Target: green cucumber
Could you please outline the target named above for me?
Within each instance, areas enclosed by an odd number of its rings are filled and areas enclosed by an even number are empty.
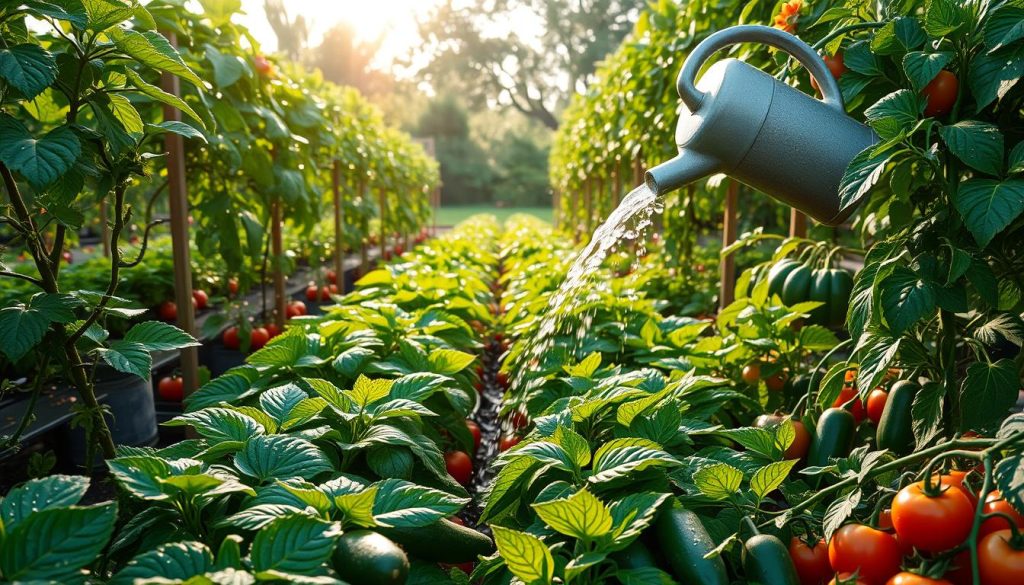
[[[828,324],[833,327],[840,327],[845,324],[850,301],[850,297],[853,289],[853,278],[848,271],[840,269],[831,269],[831,288],[830,295]]]
[[[769,284],[768,295],[782,295],[783,285],[789,273],[801,264],[787,258],[776,263],[769,269],[767,277]]]
[[[409,574],[409,560],[401,548],[383,535],[367,530],[356,530],[344,534],[339,540],[333,555],[333,565],[336,572],[344,580],[362,585],[403,585]]]
[[[682,583],[698,583],[702,585],[728,585],[729,581],[724,562],[720,556],[705,558],[707,554],[716,548],[716,544],[711,538],[695,513],[677,504],[673,507],[663,510],[655,522],[655,533],[662,558],[669,568],[672,575]]]
[[[814,438],[809,449],[808,462],[808,467],[821,467],[829,465],[830,459],[848,456],[852,445],[856,424],[854,417],[849,411],[841,408],[830,408],[825,410],[819,418],[815,429]]]
[[[811,269],[806,265],[799,265],[788,273],[782,288],[781,299],[786,306],[792,306],[796,304],[807,300],[811,283]]]
[[[658,567],[655,556],[641,540],[634,540],[631,544],[624,549],[614,553],[610,556],[616,563],[619,569],[633,569],[654,567]]]
[[[898,455],[908,454],[913,450],[915,443],[915,437],[913,431],[913,423],[912,406],[917,393],[920,388],[916,383],[906,380],[896,381],[891,387],[876,431],[876,441],[879,449],[887,449]]]
[[[484,534],[446,519],[424,527],[406,528],[393,528],[377,527],[377,531],[398,543],[411,555],[424,560],[454,564],[474,561],[481,555],[486,556],[492,554],[495,549],[493,541]]]
[[[810,323],[824,326],[829,326],[831,303],[831,287],[832,280],[830,271],[823,269],[816,269],[812,271],[812,276],[807,300],[819,302],[823,303],[822,306],[812,310],[810,314]]]
[[[800,585],[800,580],[786,546],[780,539],[774,536],[765,534],[757,534],[748,539],[744,544],[742,552],[742,562],[747,582],[757,582],[766,585]]]

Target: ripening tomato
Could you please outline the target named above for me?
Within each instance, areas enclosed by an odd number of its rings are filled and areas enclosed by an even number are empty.
[[[943,579],[935,579],[904,571],[894,576],[888,581],[886,585],[953,585],[950,581]]]
[[[902,554],[898,544],[893,536],[885,532],[860,524],[846,524],[835,532],[829,544],[829,558],[832,568],[839,573],[851,573],[859,572],[860,578],[870,585],[884,585],[888,579],[899,572],[902,560]]]
[[[809,545],[799,537],[792,537],[788,548],[790,556],[798,575],[801,585],[823,585],[834,575],[828,558],[828,547],[823,538],[816,543]]]
[[[959,87],[958,79],[954,74],[946,70],[941,70],[932,81],[922,89],[921,94],[926,99],[926,106],[923,114],[928,117],[934,117],[943,116],[951,110],[957,99]]]
[[[206,291],[197,289],[193,291],[193,298],[196,302],[196,308],[206,308],[206,304],[210,302],[210,295],[206,294]]]
[[[760,364],[757,362],[752,362],[744,367],[741,374],[742,380],[749,385],[757,385],[760,379],[761,372],[760,371]]]
[[[400,256],[405,253],[404,252],[404,246],[400,244],[396,244],[394,247],[394,255],[396,256]]]
[[[158,306],[158,314],[161,320],[166,321],[176,321],[177,317],[177,304],[171,301],[165,301]]]
[[[227,283],[228,289],[230,295],[234,295],[238,293],[239,287],[239,281],[235,278],[230,278]]]
[[[804,459],[807,455],[811,441],[811,436],[803,422],[795,419],[792,421],[795,435],[794,440],[786,450],[783,456],[787,459]]]
[[[983,510],[983,514],[1001,513],[1013,518],[1013,522],[1018,529],[1024,529],[1024,515],[1020,514],[1012,505],[1003,498],[999,490],[992,490],[985,499]],[[993,517],[983,521],[979,531],[979,539],[989,534],[998,530],[1009,529],[1011,523],[1003,517]]]
[[[520,411],[515,411],[509,416],[509,421],[513,429],[518,430],[524,428],[529,424],[529,420],[526,414],[525,414]]]
[[[855,578],[853,573],[840,573],[828,583],[831,585],[873,585],[867,581],[861,578]]]
[[[480,445],[481,439],[481,430],[478,424],[471,420],[467,420],[466,423],[467,428],[470,432],[473,437],[474,445],[474,450],[478,450]]]
[[[264,329],[268,332],[270,339],[272,339],[279,335],[282,332],[275,322],[269,322],[264,325]]]
[[[318,287],[314,284],[310,284],[305,291],[305,295],[308,301],[312,302],[316,302],[319,295],[319,291]]]
[[[182,376],[169,376],[161,379],[158,385],[158,394],[161,400],[175,402],[180,402],[183,398],[184,383]]]
[[[870,421],[877,426],[880,422],[885,405],[889,394],[883,388],[874,388],[869,394],[867,399],[866,408],[867,416]]]
[[[469,484],[472,476],[472,462],[468,454],[462,451],[454,451],[446,453],[444,457],[447,471],[457,482],[465,486]]]
[[[286,317],[290,319],[295,317],[302,316],[307,314],[307,306],[301,301],[296,300],[289,303],[286,307]]]
[[[521,441],[521,437],[514,435],[506,435],[501,438],[499,445],[499,450],[502,452],[506,451],[510,449],[516,445]]]
[[[833,403],[833,407],[840,408],[849,403],[851,403],[846,408],[850,411],[854,418],[856,423],[859,424],[865,419],[865,409],[862,400],[858,397],[858,393],[855,387],[848,386],[844,386],[839,395]]]
[[[943,490],[936,495],[926,494],[924,482],[918,482],[907,486],[900,490],[892,503],[892,523],[901,540],[921,551],[935,553],[951,549],[962,543],[969,536],[973,524],[974,506],[963,490],[950,488]]]
[[[329,283],[337,285],[337,274],[335,270],[328,270],[326,273],[326,279]]]
[[[983,538],[978,545],[978,560],[981,582],[986,585],[1019,585],[1024,582],[1024,549],[1015,548],[1010,542],[1012,535],[1011,530],[1006,529],[991,533]]]
[[[955,585],[973,585],[973,578],[970,551],[964,550],[954,556],[943,577]]]
[[[259,75],[263,77],[272,77],[274,73],[274,65],[263,55],[256,55],[253,59],[254,68]]]
[[[774,392],[781,392],[785,387],[788,377],[785,371],[781,371],[768,377],[765,380],[767,390]]]
[[[254,351],[264,347],[271,337],[268,330],[262,327],[257,327],[252,330],[250,337],[250,349]]]
[[[845,372],[844,377],[844,384],[849,385],[855,385],[857,377],[858,371],[856,368],[850,368]]]
[[[319,297],[321,302],[327,302],[331,301],[331,289],[327,286],[322,286],[319,290]]]
[[[841,51],[837,51],[835,55],[827,55],[823,56],[823,60],[828,68],[832,76],[837,80],[848,70],[845,66],[843,54]],[[813,75],[811,78],[811,83],[814,88],[815,89],[820,91],[819,85]]]
[[[69,264],[73,264],[73,256],[72,252],[68,251],[64,251],[62,254],[62,259]]]
[[[225,330],[222,336],[222,340],[223,344],[226,348],[236,350],[240,348],[239,329],[237,326],[232,326]]]
[[[965,482],[968,472],[963,470],[951,470],[940,476],[933,475],[932,482],[939,481],[943,487],[953,487],[959,489],[966,495],[973,505],[977,505],[977,496],[971,489],[969,485]]]

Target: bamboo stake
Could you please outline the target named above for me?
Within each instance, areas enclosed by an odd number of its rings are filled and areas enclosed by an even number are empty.
[[[335,247],[334,264],[339,294],[345,294],[344,251],[344,210],[342,200],[342,192],[340,186],[341,162],[335,159],[332,170],[332,181],[334,216],[334,241]]]
[[[807,234],[807,216],[795,208],[791,209],[790,218],[790,226],[789,233],[790,237],[795,237],[806,238]]]
[[[273,274],[275,322],[281,331],[285,324],[286,303],[285,294],[285,278],[282,265],[283,257],[282,216],[281,201],[275,196],[271,203],[271,239],[272,255],[274,259],[273,268]]]

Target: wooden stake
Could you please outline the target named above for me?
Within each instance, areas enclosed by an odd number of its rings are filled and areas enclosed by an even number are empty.
[[[795,208],[791,209],[790,218],[790,228],[789,233],[790,237],[795,237],[806,238],[807,234],[807,216]]]
[[[723,249],[736,241],[737,237],[737,211],[738,183],[730,179],[727,191],[723,221]],[[735,295],[735,257],[730,254],[721,258],[720,271],[720,308],[724,308],[733,302]]]
[[[283,271],[282,207],[279,198],[275,197],[271,203],[271,239],[272,255],[274,259],[273,268],[273,274],[275,321],[280,330],[284,330],[286,310],[285,276]]]
[[[183,141],[183,136],[168,131],[164,136],[167,155],[168,191],[170,214],[170,228],[172,240],[172,260],[174,271],[174,282],[175,302],[178,308],[177,326],[193,336],[195,330],[188,218],[189,214]],[[198,354],[196,346],[179,350],[180,368],[184,385],[184,394],[188,396],[197,389],[199,384],[198,367]],[[180,95],[179,77],[164,73],[161,78],[161,85],[164,91],[176,96]],[[164,121],[181,121],[181,112],[175,108],[165,105],[163,111]],[[168,31],[165,35],[172,46],[176,46],[176,34]],[[108,246],[112,243],[108,235],[104,239]],[[104,227],[107,220],[104,214]]]
[[[332,170],[332,181],[334,216],[334,232],[335,245],[334,268],[337,280],[338,289],[340,294],[345,294],[344,261],[344,209],[342,199],[342,193],[340,185],[341,162],[335,159]]]
[[[388,236],[386,226],[386,194],[383,188],[379,188],[378,191],[378,197],[380,213],[380,259],[384,263],[387,249]]]

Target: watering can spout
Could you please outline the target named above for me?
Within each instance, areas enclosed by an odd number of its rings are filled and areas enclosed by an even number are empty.
[[[680,188],[701,178],[720,172],[720,164],[718,160],[710,156],[691,150],[683,150],[680,154],[673,158],[648,170],[645,174],[645,183],[648,189],[658,196]]]

